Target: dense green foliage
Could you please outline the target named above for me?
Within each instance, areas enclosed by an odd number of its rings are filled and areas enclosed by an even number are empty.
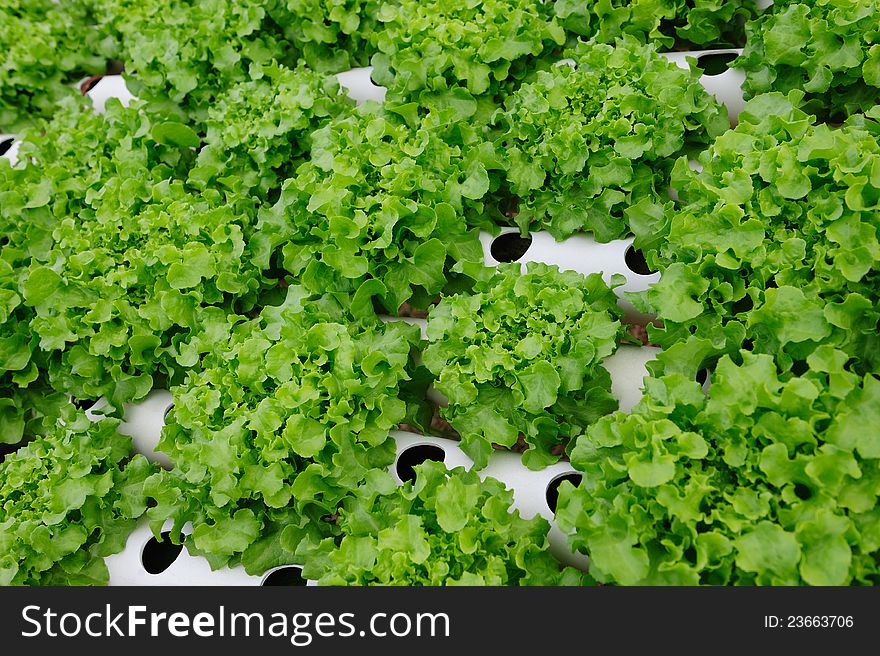
[[[481,481],[478,475],[461,467],[449,470],[441,463],[428,461],[416,467],[416,479],[398,488],[390,475],[376,476],[346,501],[339,518],[342,540],[327,539],[316,545],[301,542],[300,551],[309,554],[304,575],[317,580],[320,585],[547,585],[576,584],[583,575],[572,568],[563,568],[550,554],[547,538],[549,524],[542,518],[523,519],[516,510],[511,511],[513,493],[492,477]]]
[[[787,0],[774,3],[773,10],[747,26],[748,39],[742,55],[734,64],[747,72],[745,90],[750,96],[774,90],[784,93],[797,89],[806,92],[803,101],[805,111],[818,114],[825,119],[867,110],[880,103],[880,24],[876,0],[820,0],[798,1]]]
[[[418,329],[402,322],[383,324],[373,315],[367,283],[357,303],[347,308],[331,295],[311,295],[298,285],[289,287],[283,304],[265,307],[257,319],[230,316],[228,326],[210,332],[211,350],[180,386],[172,388],[174,407],[168,418],[159,448],[170,456],[176,470],[159,474],[148,483],[148,491],[160,504],[150,512],[159,527],[167,516],[173,517],[178,533],[187,521],[194,525],[189,550],[205,555],[214,566],[240,560],[249,571],[259,572],[276,564],[277,533],[294,531],[298,535],[333,532],[333,522],[322,521],[372,472],[393,462],[396,447],[388,432],[407,416],[407,406],[399,391],[412,372],[410,351],[418,342]]]
[[[375,53],[375,32],[378,28],[378,13],[387,0],[279,0],[275,3],[270,3],[266,11],[281,27],[286,38],[301,54],[311,67],[321,71],[336,72],[347,70],[354,67],[369,65],[371,55]]]
[[[19,378],[44,359],[49,381],[58,389],[85,400],[105,395],[115,404],[143,397],[156,383],[175,377],[178,365],[195,364],[200,347],[189,337],[207,323],[225,322],[226,309],[250,310],[261,283],[261,272],[244,253],[255,214],[253,199],[212,189],[194,194],[179,180],[193,160],[200,138],[187,126],[138,107],[127,109],[112,102],[105,117],[70,102],[53,122],[31,132],[19,155],[25,164],[13,167],[0,160],[0,220],[5,236],[3,277],[14,281],[17,301],[31,313],[28,329],[20,320],[13,338],[43,352],[15,370]]]
[[[62,585],[105,584],[109,575],[102,557],[121,551],[138,518],[147,510],[143,486],[154,467],[141,455],[129,460],[130,439],[115,432],[119,420],[106,419],[94,424],[81,413],[66,412],[62,423],[0,462],[0,585]]]
[[[407,301],[423,306],[443,289],[453,266],[483,259],[477,235],[467,224],[482,221],[483,199],[491,184],[488,169],[499,166],[490,143],[479,139],[467,125],[448,126],[438,114],[408,124],[396,113],[370,102],[353,113],[344,115],[312,133],[311,157],[284,184],[277,202],[259,213],[260,238],[268,242],[267,248],[281,249],[281,267],[315,291],[330,289],[354,291],[366,278],[382,282],[381,300],[386,310],[394,315],[401,304]]]
[[[17,132],[40,117],[50,117],[59,99],[80,93],[74,84],[84,77],[105,72],[107,62],[99,53],[99,34],[94,28],[88,9],[89,1],[66,3],[63,7],[50,0],[0,0],[0,50],[3,54],[0,64],[0,132]]]
[[[392,97],[416,100],[425,107],[442,106],[470,96],[480,96],[491,105],[493,97],[503,94],[515,81],[524,79],[537,56],[558,49],[565,41],[564,31],[552,15],[552,4],[537,0],[403,0],[383,3],[377,16],[382,28],[375,35],[378,53],[372,58],[373,80],[388,87]]]
[[[242,565],[251,575],[294,563],[323,584],[880,584],[880,430],[880,177],[880,26],[872,0],[780,0],[758,17],[753,0],[453,0],[242,0],[0,0],[0,130],[21,138],[16,164],[0,158],[0,584],[97,584],[109,581],[103,557],[119,550],[142,514],[157,535],[171,520],[171,537],[214,567]],[[569,458],[583,480],[561,486],[556,520],[572,546],[590,557],[590,575],[561,567],[548,548],[561,534],[540,518],[524,520],[513,507],[530,507],[498,481],[427,461],[399,488],[393,475],[396,429],[456,436],[477,470],[490,465],[494,448],[518,451],[532,470]],[[546,256],[544,229],[558,239],[585,233],[603,243],[630,236],[660,280],[631,298],[650,326],[622,326],[618,275],[608,287],[598,269],[627,244],[551,254],[589,276],[534,262],[487,268],[479,232],[515,224],[528,261]],[[698,68],[680,69],[658,52],[743,44],[748,104],[733,129]],[[118,420],[155,388],[170,389],[174,400],[158,445],[171,467],[160,471],[132,451]],[[648,369],[642,401],[627,413],[616,410],[611,377],[631,355],[614,353],[628,330],[663,347]],[[80,98],[77,79],[120,67],[136,100],[126,107]],[[332,74],[369,64],[388,99],[355,105]],[[75,406],[100,397],[106,416],[93,425]],[[626,249],[625,265],[644,275],[637,252]],[[426,339],[408,321],[427,314]]]
[[[666,348],[660,358],[666,370],[692,375],[704,362],[710,364],[724,351],[735,356],[743,344],[757,352],[773,354],[783,372],[797,366],[822,343],[847,353],[852,369],[860,373],[880,371],[877,328],[880,251],[877,216],[880,211],[880,124],[865,117],[837,129],[813,124],[814,119],[795,107],[799,98],[767,93],[749,102],[736,129],[721,136],[700,158],[701,171],[693,171],[685,160],[679,160],[673,182],[681,197],[681,206],[670,205],[644,223],[640,234],[651,251],[658,247],[657,264],[663,267],[662,280],[645,294],[646,302],[664,320],[665,330],[651,329],[652,339]]]
[[[623,34],[633,35],[643,41],[656,43],[665,50],[688,45],[717,47],[742,45],[745,39],[744,32],[745,19],[753,18],[757,14],[755,0],[555,0],[553,4],[557,15],[565,28],[576,34],[609,44]]]
[[[877,497],[880,492],[880,447],[876,433],[866,428],[880,420],[880,382],[873,374],[862,378],[845,370],[846,354],[824,345],[808,356],[808,370],[802,377],[778,372],[771,356],[742,353],[742,366],[724,355],[714,372],[708,400],[699,384],[676,373],[647,381],[646,396],[630,415],[617,414],[602,419],[577,441],[571,462],[585,473],[583,483],[576,489],[566,482],[561,487],[557,516],[561,529],[573,532],[572,545],[591,555],[591,575],[601,582],[650,585],[796,585],[877,584],[880,580],[877,556],[880,546]]]
[[[559,65],[538,73],[535,81],[524,84],[506,100],[504,110],[496,115],[499,151],[503,154],[506,177],[511,192],[519,198],[515,220],[522,230],[545,228],[560,240],[578,231],[592,232],[599,241],[607,241],[630,234],[628,224],[666,198],[672,165],[678,155],[700,149],[729,126],[725,110],[699,83],[698,73],[683,70],[656,53],[655,49],[625,38],[614,45],[580,44],[568,53],[573,65]]]
[[[435,387],[449,399],[449,405],[441,413],[461,435],[463,449],[480,468],[486,465],[493,444],[512,448],[522,434],[528,447],[523,456],[523,463],[536,470],[556,461],[571,438],[600,416],[618,407],[610,392],[611,378],[600,362],[615,351],[622,331],[615,296],[597,273],[587,277],[538,263],[529,265],[524,273],[518,264],[500,265],[495,273],[477,283],[472,292],[445,297],[430,313],[427,331],[428,345],[423,354],[424,364],[437,376]]]

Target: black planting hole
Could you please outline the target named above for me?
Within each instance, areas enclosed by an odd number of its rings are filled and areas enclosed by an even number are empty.
[[[168,405],[164,411],[163,415],[163,419],[166,420],[170,412],[172,411],[173,407],[173,403]]]
[[[96,401],[88,400],[72,399],[72,403],[80,410],[86,411],[94,405]]]
[[[406,449],[400,454],[396,466],[396,472],[401,481],[406,482],[415,480],[415,474],[414,467],[423,463],[429,460],[440,462],[445,461],[445,453],[443,449],[438,446],[427,444],[413,446]]]
[[[650,275],[655,273],[648,265],[644,255],[641,250],[635,248],[631,245],[627,247],[624,257],[627,267],[633,272],[640,275]]]
[[[750,311],[754,306],[753,300],[749,295],[745,295],[744,297],[734,302],[732,306],[732,310],[734,314],[738,314]]]
[[[493,258],[499,262],[514,262],[523,257],[530,247],[532,243],[532,239],[530,236],[524,237],[518,233],[514,232],[503,234],[494,239],[490,247],[490,251]]]
[[[160,574],[169,568],[176,560],[180,554],[183,548],[183,544],[173,544],[170,539],[170,532],[166,531],[161,533],[162,542],[159,542],[155,537],[151,537],[144,547],[142,553],[142,563],[146,571],[151,574]]]
[[[13,453],[19,449],[23,444],[21,443],[12,445],[8,444],[4,444],[0,443],[0,464],[4,461],[7,456]]]
[[[812,497],[812,492],[809,487],[801,483],[797,483],[794,487],[795,494],[799,499],[803,500],[807,500]]]
[[[551,511],[555,513],[558,502],[559,492],[559,487],[563,481],[567,481],[571,482],[573,486],[577,487],[580,483],[582,479],[582,474],[571,472],[558,477],[552,480],[548,485],[546,492],[546,502]]]
[[[297,566],[287,566],[278,569],[272,572],[262,581],[261,586],[281,586],[285,587],[302,586],[307,586],[307,581],[302,575],[302,569]]]
[[[697,371],[696,376],[696,381],[701,385],[705,385],[706,381],[707,381],[709,376],[709,372],[708,368],[702,368]]]
[[[14,142],[14,138],[7,138],[0,141],[0,156],[1,156],[8,152]]]
[[[705,76],[714,76],[722,74],[729,69],[730,64],[739,56],[735,53],[715,53],[701,56],[697,59],[698,67],[703,70]]]

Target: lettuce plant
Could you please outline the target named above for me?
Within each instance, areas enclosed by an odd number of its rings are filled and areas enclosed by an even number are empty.
[[[159,106],[183,113],[197,123],[204,121],[218,94],[237,83],[263,77],[262,68],[275,60],[285,63],[296,62],[295,53],[287,44],[278,25],[267,15],[266,3],[258,0],[112,0],[96,0],[100,8],[98,21],[107,43],[113,44],[108,51],[125,63],[126,83],[134,95]]]
[[[699,49],[692,46],[712,47],[741,46],[745,40],[744,29],[745,21],[756,16],[757,8],[754,0],[556,0],[552,4],[563,26],[575,34],[608,44],[624,34],[635,36],[644,42],[653,42],[665,49]]]
[[[152,478],[146,489],[159,503],[151,512],[157,531],[167,517],[173,517],[175,532],[191,521],[195,529],[187,542],[190,552],[205,555],[214,567],[240,561],[253,574],[289,561],[291,554],[280,548],[279,534],[321,536],[337,532],[332,518],[340,503],[377,468],[385,468],[394,460],[395,444],[388,432],[407,416],[407,402],[401,398],[401,386],[411,378],[411,351],[418,343],[419,329],[401,322],[382,323],[373,315],[368,284],[354,301],[329,295],[311,295],[300,286],[291,285],[281,306],[268,306],[252,321],[231,315],[226,330],[211,333],[212,350],[202,358],[200,370],[191,370],[183,384],[172,388],[174,402],[158,448],[169,455],[176,468]]]
[[[278,189],[283,181],[292,175],[309,151],[312,132],[353,104],[341,90],[335,77],[318,74],[300,62],[294,70],[274,64],[266,67],[261,78],[238,83],[218,96],[217,102],[209,108],[206,123],[205,145],[199,152],[197,160],[189,175],[189,182],[200,188],[219,185],[228,185],[238,188],[253,189],[262,196]]]
[[[54,113],[56,104],[61,98],[79,93],[74,84],[83,77],[106,72],[106,59],[99,55],[98,32],[94,29],[87,7],[88,2],[59,3],[48,0],[0,0],[0,51],[3,55],[0,65],[0,132],[17,132],[33,123],[35,118],[48,118]]]
[[[403,0],[383,3],[377,16],[382,25],[374,34],[379,52],[371,58],[375,83],[388,87],[392,98],[417,99],[423,105],[447,104],[468,95],[488,98],[489,102],[513,81],[523,79],[534,58],[563,44],[565,39],[564,31],[552,15],[552,4],[538,0]]]
[[[103,558],[122,550],[130,532],[146,510],[147,504],[143,491],[144,482],[155,468],[141,455],[129,459],[130,439],[117,433],[118,420],[108,418],[96,423],[69,407],[52,429],[0,462],[0,585],[90,585],[107,583],[108,573]]]
[[[514,493],[492,477],[481,481],[476,473],[460,467],[448,471],[442,463],[428,461],[415,467],[416,479],[398,488],[389,474],[377,476],[348,499],[338,515],[342,539],[328,538],[316,546],[300,542],[299,551],[307,554],[304,575],[324,585],[543,585],[577,584],[583,575],[572,568],[563,568],[549,552],[548,522],[539,516],[526,520],[511,508]]]
[[[801,377],[779,372],[771,355],[741,352],[741,366],[723,356],[714,374],[708,400],[698,383],[677,373],[646,380],[646,398],[628,414],[618,413],[601,419],[576,441],[571,463],[585,473],[580,487],[562,483],[556,518],[563,531],[570,533],[571,546],[590,555],[590,574],[601,582],[629,585],[796,585],[876,584],[880,582],[877,496],[880,492],[880,442],[877,432],[865,429],[880,420],[880,382],[875,375],[858,376],[845,370],[846,353],[824,344],[807,357],[808,369]]]
[[[143,397],[158,380],[173,379],[182,367],[196,365],[199,347],[191,335],[212,323],[225,323],[225,311],[251,309],[262,282],[261,272],[245,249],[254,214],[253,199],[212,189],[195,194],[174,177],[184,174],[200,140],[188,126],[138,107],[126,109],[112,102],[106,118],[73,106],[42,132],[34,131],[21,149],[22,164],[12,169],[5,160],[0,165],[0,221],[7,239],[3,259],[12,266],[12,301],[26,307],[18,313],[32,313],[27,324],[5,322],[3,337],[47,354],[45,365],[50,385],[83,400],[107,396],[113,405]],[[30,363],[14,376],[34,376]]]
[[[523,231],[544,228],[560,240],[579,230],[591,231],[599,241],[607,241],[627,235],[633,216],[666,199],[670,173],[677,155],[700,149],[729,126],[725,109],[700,85],[698,72],[683,70],[656,53],[655,48],[626,38],[613,45],[582,43],[568,53],[574,64],[561,64],[539,73],[534,81],[524,84],[505,101],[504,109],[496,114],[499,152],[503,154],[507,184],[519,200],[515,221]]]
[[[877,332],[880,241],[878,234],[880,143],[880,124],[867,117],[855,118],[839,129],[813,124],[813,117],[796,108],[800,94],[787,98],[777,93],[758,96],[746,105],[737,128],[723,135],[700,157],[701,171],[693,171],[685,160],[677,162],[674,183],[682,202],[648,219],[638,228],[648,253],[657,252],[656,266],[662,269],[661,280],[646,293],[647,306],[655,309],[665,323],[665,329],[649,328],[652,340],[666,347],[660,359],[665,370],[692,374],[702,363],[711,364],[722,352],[736,354],[743,344],[757,352],[774,354],[783,370],[802,367],[804,359],[820,344],[829,344],[849,354],[852,370],[864,373],[880,369]]]
[[[444,297],[429,315],[427,330],[428,347],[423,352],[424,365],[436,376],[435,387],[448,398],[449,404],[440,414],[461,434],[461,446],[479,468],[486,466],[493,444],[512,448],[522,434],[528,447],[522,459],[528,467],[537,469],[556,462],[571,438],[602,415],[617,409],[617,402],[610,394],[610,377],[600,362],[615,351],[622,332],[615,295],[597,273],[587,276],[534,262],[523,272],[518,264],[503,264],[475,285],[473,291]]]
[[[373,44],[374,34],[378,27],[377,14],[385,0],[281,0],[275,8],[271,6],[266,10],[282,28],[285,38],[301,52],[304,59],[314,69],[329,72],[339,72],[358,66],[368,66],[371,55],[377,50]]]
[[[774,3],[774,9],[747,25],[748,38],[743,52],[733,65],[746,71],[745,91],[749,97],[770,91],[788,92],[797,89],[805,92],[802,102],[805,110],[826,119],[867,110],[880,103],[880,23],[877,16],[878,8],[875,0],[812,0]]]
[[[454,265],[482,261],[482,250],[475,230],[469,230],[468,222],[484,221],[483,202],[491,183],[488,171],[498,166],[492,145],[467,125],[443,123],[439,114],[422,118],[411,116],[408,124],[399,115],[369,102],[312,133],[311,156],[283,186],[277,203],[260,211],[258,238],[268,251],[280,251],[280,262],[284,270],[314,290],[355,291],[365,279],[376,279],[384,288],[380,299],[386,310],[394,314],[406,300],[423,307],[446,286]]]

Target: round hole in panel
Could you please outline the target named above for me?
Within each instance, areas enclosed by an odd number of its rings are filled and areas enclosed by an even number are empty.
[[[167,420],[168,414],[172,411],[173,407],[173,402],[166,407],[166,408],[163,413],[163,420]]]
[[[263,586],[281,586],[286,587],[303,586],[307,586],[307,581],[302,575],[302,569],[298,566],[285,566],[275,570],[266,575],[260,585]]]
[[[794,492],[797,497],[802,500],[809,500],[812,496],[812,490],[806,485],[802,483],[796,483],[794,486]]]
[[[396,470],[397,474],[401,481],[405,482],[410,481],[414,481],[416,477],[414,467],[423,463],[429,460],[441,462],[445,460],[445,452],[441,447],[430,444],[421,444],[411,446],[402,451],[397,459]]]
[[[0,443],[0,463],[2,463],[8,455],[10,455],[16,451],[24,445],[23,443],[13,444],[6,444]]]
[[[582,475],[575,472],[569,472],[552,479],[546,488],[546,501],[550,510],[555,514],[558,501],[559,493],[559,487],[563,481],[569,481],[573,486],[577,487],[580,483],[582,479]]]
[[[730,68],[730,64],[738,57],[738,53],[713,53],[700,56],[697,60],[698,67],[703,70],[705,76],[716,76],[724,73]]]
[[[160,574],[168,569],[178,558],[183,548],[183,544],[173,544],[170,539],[170,532],[166,531],[161,533],[162,540],[160,543],[154,536],[144,545],[141,556],[142,565],[147,572],[155,575]]]
[[[86,411],[94,405],[96,401],[83,399],[84,400],[76,399],[70,399],[74,406],[81,410]]]
[[[740,299],[736,301],[732,304],[732,310],[734,314],[738,314],[750,311],[754,306],[752,298],[747,294]]]
[[[639,275],[650,275],[656,272],[648,266],[644,255],[641,250],[637,249],[632,245],[629,245],[626,250],[624,255],[624,259],[627,266],[631,271]]]
[[[697,382],[701,385],[705,385],[706,381],[708,380],[709,374],[709,368],[702,368],[697,371],[695,378]]]
[[[0,141],[0,156],[6,154],[9,150],[14,142],[14,138],[7,138]]]
[[[499,262],[515,262],[523,257],[531,246],[532,242],[531,236],[524,237],[516,232],[510,232],[498,236],[492,242],[490,248],[490,252],[493,258]]]

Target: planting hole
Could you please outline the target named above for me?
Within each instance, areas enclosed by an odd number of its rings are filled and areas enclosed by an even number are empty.
[[[170,532],[161,532],[162,542],[160,542],[153,536],[144,546],[141,558],[144,568],[148,573],[156,575],[160,574],[169,568],[176,560],[180,554],[183,548],[183,544],[173,544],[170,540]]]
[[[397,474],[401,481],[406,482],[415,480],[415,474],[414,467],[423,463],[429,460],[440,462],[445,461],[445,453],[443,449],[438,446],[427,444],[413,446],[408,448],[401,453],[397,461],[396,470]]]
[[[14,138],[7,138],[0,141],[0,156],[4,155],[11,147],[14,141]]]
[[[812,492],[809,487],[801,483],[797,483],[794,487],[794,491],[797,497],[802,500],[808,500],[812,496]]]
[[[85,411],[92,407],[96,401],[90,400],[86,400],[72,399],[72,403],[79,409]]]
[[[577,487],[580,483],[582,479],[582,475],[574,472],[570,472],[555,478],[549,483],[546,492],[546,502],[551,511],[555,513],[558,502],[559,491],[559,487],[563,481],[569,481],[573,486]]]
[[[302,575],[302,568],[295,566],[286,566],[278,569],[268,574],[261,583],[261,586],[280,586],[284,587],[307,586],[307,581]]]
[[[719,75],[728,70],[731,62],[739,56],[735,53],[715,53],[701,56],[697,59],[698,66],[704,71],[704,75],[709,76],[714,76]]]
[[[754,305],[752,300],[750,296],[747,295],[742,298],[734,302],[732,306],[732,310],[734,314],[738,314],[750,311]]]
[[[163,415],[163,419],[166,420],[170,412],[172,411],[173,407],[173,403],[168,405],[164,411]]]
[[[648,265],[644,255],[641,250],[637,249],[631,245],[628,246],[624,256],[627,267],[633,272],[640,275],[650,275],[655,273]]]
[[[0,464],[4,461],[7,456],[13,453],[19,449],[23,444],[18,444],[12,445],[0,443]]]
[[[493,240],[490,249],[491,254],[494,259],[499,262],[514,262],[523,257],[530,247],[532,243],[532,237],[524,237],[517,233],[511,232],[499,236]]]

